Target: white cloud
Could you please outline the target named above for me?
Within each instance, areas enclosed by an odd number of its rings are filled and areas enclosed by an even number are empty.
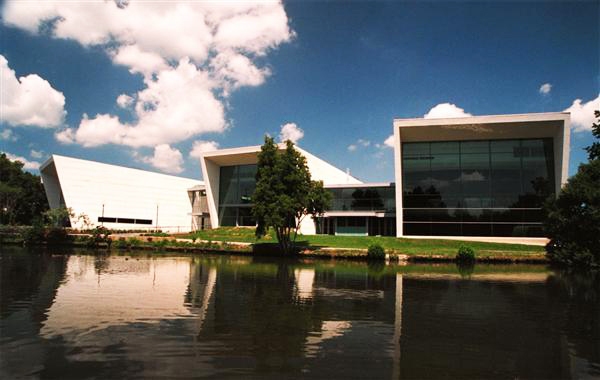
[[[348,151],[352,152],[356,151],[359,147],[369,147],[371,144],[372,143],[368,140],[363,139],[359,139],[354,143],[352,144],[347,147]]]
[[[0,91],[0,121],[5,122],[13,126],[33,126],[45,128],[50,128],[58,126],[63,122],[66,113],[64,109],[65,101],[64,95],[52,87],[49,82],[34,73],[17,79],[15,71],[10,68],[5,57],[0,54],[0,80],[2,84]]]
[[[473,116],[469,113],[466,113],[463,109],[459,107],[454,104],[448,103],[440,103],[429,110],[424,116],[425,119],[436,118],[449,118],[466,117]]]
[[[44,153],[43,151],[37,151],[32,149],[30,152],[30,156],[35,159],[39,159],[43,157]]]
[[[214,141],[207,141],[199,140],[193,142],[192,149],[189,154],[190,158],[200,159],[202,153],[216,150],[219,148],[219,144]]]
[[[13,142],[16,141],[17,141],[18,137],[14,134],[12,130],[8,129],[4,129],[1,133],[0,131],[0,140],[9,141]]]
[[[298,127],[296,123],[287,123],[281,126],[281,130],[279,136],[280,142],[284,142],[288,140],[292,141],[293,143],[297,143],[301,139],[302,139],[304,135],[304,131]]]
[[[82,119],[76,130],[56,133],[58,141],[73,141],[88,147],[111,143],[138,147],[174,143],[209,132],[223,132],[227,127],[224,102],[218,95],[226,97],[237,88],[244,86],[259,86],[271,74],[269,68],[257,65],[269,51],[292,39],[294,34],[289,27],[287,15],[281,2],[212,2],[190,1],[169,2],[137,1],[71,2],[47,0],[41,3],[10,1],[4,5],[3,19],[6,24],[37,33],[41,23],[53,19],[52,35],[57,38],[72,39],[85,46],[110,46],[106,51],[115,64],[126,66],[130,72],[143,74],[145,88],[135,95],[135,122],[123,123],[114,115],[102,114]]]
[[[596,98],[584,103],[583,104],[581,99],[576,99],[569,108],[568,108],[563,111],[571,113],[571,122],[574,132],[582,132],[591,130],[592,125],[595,121],[594,110],[600,110],[600,94]]]
[[[383,143],[385,147],[394,148],[395,146],[394,140],[394,136],[393,134],[389,136],[388,137],[384,142],[385,143]]]
[[[539,89],[539,93],[543,95],[548,95],[551,91],[553,85],[549,83],[545,83],[541,85]]]
[[[126,94],[122,94],[117,97],[116,101],[118,106],[121,108],[125,109],[130,107],[134,102],[134,98]]]
[[[62,130],[55,133],[54,135],[56,140],[63,144],[73,144],[75,141],[74,130],[71,128],[67,128]]]
[[[92,118],[84,117],[81,121],[78,129],[73,132],[76,142],[87,147],[96,146],[109,143],[126,145],[134,147],[149,146],[179,142],[202,133],[224,131],[226,126],[224,106],[211,91],[211,80],[206,72],[198,69],[187,59],[182,59],[176,69],[167,69],[156,74],[156,78],[148,81],[145,89],[137,93],[135,112],[138,118],[137,122],[130,124],[121,122],[116,115],[99,114]]]
[[[154,167],[166,173],[177,174],[183,172],[183,158],[181,153],[177,148],[172,148],[167,144],[160,144],[154,148],[154,153],[152,157],[139,156],[135,155],[133,156],[143,162],[150,164]]]
[[[30,161],[26,159],[23,157],[11,154],[12,153],[5,152],[6,155],[8,159],[14,162],[15,161],[19,161],[24,164],[23,168],[27,170],[38,170],[40,165],[40,163],[36,161]]]

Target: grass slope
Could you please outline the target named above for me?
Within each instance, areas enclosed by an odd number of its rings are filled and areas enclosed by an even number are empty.
[[[299,235],[296,241],[300,244],[305,244],[315,247],[348,248],[366,249],[370,244],[379,244],[386,249],[402,254],[413,255],[435,255],[452,256],[456,255],[459,246],[463,244],[475,249],[478,257],[540,256],[544,256],[544,248],[539,246],[532,246],[516,244],[493,243],[432,239],[414,239],[390,237],[368,236]],[[254,235],[254,228],[221,227],[216,229],[199,231],[180,237],[203,239],[201,240],[259,243],[278,242],[271,233],[258,241]]]

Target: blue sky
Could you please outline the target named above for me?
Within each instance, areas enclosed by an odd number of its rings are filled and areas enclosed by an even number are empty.
[[[196,178],[201,176],[197,161],[190,151],[261,144],[265,132],[277,137],[286,123],[300,146],[366,181],[393,181],[393,154],[383,141],[391,134],[393,117],[422,117],[439,104],[450,104],[436,109],[451,114],[467,113],[476,115],[560,111],[572,107],[574,124],[571,140],[571,175],[585,158],[582,148],[591,143],[591,110],[600,108],[600,7],[598,2],[293,2],[240,9],[194,9],[161,18],[169,9],[145,9],[131,0],[119,9],[113,2],[97,3],[103,10],[63,3],[50,7],[2,5],[0,53],[6,61],[3,67],[3,116],[0,131],[1,150],[28,161],[33,168],[53,153]],[[198,22],[186,19],[186,15],[205,16],[214,32],[196,29]],[[34,122],[15,107],[22,103],[41,114]],[[76,20],[94,21],[92,31]],[[125,108],[115,102],[121,93],[132,98],[122,98]],[[125,19],[115,18],[119,13],[130,12]],[[46,20],[63,17],[52,24]]]

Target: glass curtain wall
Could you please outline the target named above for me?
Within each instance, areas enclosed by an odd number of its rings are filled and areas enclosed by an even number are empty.
[[[403,143],[403,199],[404,235],[514,236],[542,236],[541,221],[541,206],[544,200],[554,192],[554,169],[552,139],[523,139],[519,140],[498,140],[412,143]]]
[[[381,186],[379,187],[359,187],[337,188],[328,188],[332,195],[332,201],[329,211],[376,211],[395,212],[395,186]]]
[[[226,166],[220,167],[219,195],[219,220],[221,226],[255,226],[255,219],[251,216],[252,199],[252,195],[256,186],[256,180],[257,164],[247,165]]]

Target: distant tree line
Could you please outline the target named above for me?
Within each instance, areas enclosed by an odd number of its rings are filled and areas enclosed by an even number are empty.
[[[43,213],[47,211],[49,207],[43,186],[40,177],[23,170],[24,164],[19,161],[13,161],[9,160],[5,153],[0,153],[0,224],[9,225],[32,225],[37,220],[42,218]]]

